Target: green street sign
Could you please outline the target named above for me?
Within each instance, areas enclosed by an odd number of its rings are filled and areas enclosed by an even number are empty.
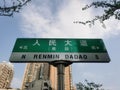
[[[15,45],[12,52],[10,59],[11,62],[49,62],[57,60],[66,60],[74,62],[108,62],[110,61],[109,56],[106,49],[102,39],[81,39],[65,38],[66,39],[60,38],[18,38],[16,41]]]

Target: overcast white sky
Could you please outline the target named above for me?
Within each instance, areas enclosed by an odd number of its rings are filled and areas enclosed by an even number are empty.
[[[72,22],[77,21],[82,21],[94,18],[95,15],[100,14],[101,14],[101,10],[91,8],[86,11],[82,11],[81,8],[85,6],[85,5],[91,1],[87,0],[51,0],[34,0],[25,7],[22,9],[21,13],[15,14],[14,18],[10,17],[0,17],[0,27],[1,25],[0,34],[0,42],[1,40],[0,47],[1,52],[0,55],[0,63],[4,60],[9,61],[9,58],[15,42],[16,38],[24,38],[22,37],[31,38],[48,38],[53,37],[57,38],[59,37],[64,38],[62,37],[79,38],[102,38],[104,41],[110,57],[112,62],[108,63],[103,63],[99,64],[95,63],[88,63],[90,64],[84,63],[77,63],[72,65],[72,69],[73,79],[74,84],[80,82],[78,81],[82,82],[86,79],[88,79],[88,81],[94,81],[97,83],[102,83],[104,88],[106,89],[113,90],[120,90],[120,77],[119,79],[120,74],[120,70],[117,70],[120,68],[119,63],[120,63],[119,58],[120,50],[119,45],[120,47],[120,22],[118,21],[113,18],[109,19],[111,20],[105,21],[106,28],[105,30],[99,22],[99,21],[95,23],[95,25],[90,28],[89,27],[88,25],[86,26],[79,24],[75,24]],[[12,84],[13,87],[20,87],[23,75],[25,64],[19,64],[14,64],[15,73],[14,78]]]

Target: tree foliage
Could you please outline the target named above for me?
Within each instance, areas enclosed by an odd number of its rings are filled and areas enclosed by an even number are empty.
[[[94,2],[89,5],[87,5],[83,8],[81,9],[84,10],[85,10],[92,7],[96,8],[100,8],[101,7],[104,11],[104,13],[100,16],[95,16],[95,18],[94,19],[83,22],[78,22],[85,25],[86,24],[94,25],[95,21],[99,20],[102,24],[104,22],[102,21],[108,20],[111,16],[112,18],[112,16],[116,18],[114,19],[120,20],[120,0],[104,0],[102,1],[98,1]]]
[[[88,82],[88,80],[85,80],[85,84],[84,84],[80,82],[77,84],[76,83],[77,89],[78,90],[106,90],[101,87],[104,85],[100,84],[96,84],[95,82]]]
[[[32,0],[1,0],[0,3],[0,16],[12,16],[15,12],[19,12],[22,8],[22,7],[28,3],[28,2]]]

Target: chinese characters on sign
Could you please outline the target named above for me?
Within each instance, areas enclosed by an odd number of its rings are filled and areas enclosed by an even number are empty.
[[[49,40],[49,46],[50,46],[52,51],[56,51],[56,40]]]
[[[36,40],[36,42],[32,45],[35,46],[37,45],[40,46],[40,44],[38,40]]]
[[[35,39],[37,40],[34,40],[33,44],[32,42],[30,46],[29,44],[27,45],[28,44],[22,45],[21,46],[20,44],[19,49],[24,50],[28,51],[26,50],[30,49],[31,45],[33,49],[37,47],[38,50],[40,47],[40,50],[42,46],[44,49],[44,45],[45,45],[47,49],[48,47],[48,51],[56,51],[61,49],[65,51],[74,51],[74,50],[76,46],[80,47],[84,48],[82,47],[87,47],[88,45],[87,40],[80,40],[76,41],[79,43],[77,44],[74,40],[70,40],[64,39],[66,40],[60,40],[60,42],[57,41],[59,40],[55,40],[53,39],[47,40],[44,44],[41,40]],[[99,49],[99,46],[95,47],[97,46],[91,46],[91,49],[96,50],[94,49]]]
[[[63,45],[62,49],[64,49],[64,51],[72,51],[73,48],[74,50],[75,45],[74,47],[75,43],[76,42],[69,40],[65,39],[67,40],[62,40],[61,44]],[[53,39],[51,40],[47,40],[49,41],[45,43],[48,44],[46,48],[48,47],[48,50],[53,51],[58,51],[56,50],[60,48],[61,47],[57,47],[59,46],[59,42],[56,42],[58,41]],[[79,40],[79,47],[80,45],[83,49],[83,47],[88,47],[88,45],[87,40]],[[31,45],[41,47],[40,45],[42,44],[41,40],[37,40],[37,38],[34,43]],[[95,50],[99,50],[100,48],[101,47],[92,45],[90,48],[90,49]],[[28,46],[26,45],[24,46],[20,46],[20,50],[21,49],[27,50],[28,48]],[[34,47],[33,46],[33,48],[34,48]]]
[[[48,48],[48,51],[58,51],[56,50],[61,49],[63,50],[64,48],[64,51],[73,51],[71,50],[75,49],[76,45],[75,47],[76,43],[75,41],[71,40],[69,40],[65,39],[67,40],[63,40],[59,43],[58,40],[53,40],[55,39],[49,40],[47,40],[46,43],[41,42],[41,40],[37,40],[37,39],[32,43],[30,44],[34,47],[31,48],[37,48],[35,47],[39,48],[43,46],[45,44],[46,44],[46,48]],[[83,47],[87,48],[85,47],[89,47],[89,49],[94,50],[99,50],[100,48],[98,44],[98,46],[94,45],[88,46],[88,44],[87,40],[79,40],[77,41],[78,43],[79,41],[78,46],[83,48]],[[28,50],[29,48],[30,47],[26,45],[23,45],[19,46],[19,49],[24,50]],[[61,46],[58,44],[62,44]],[[43,44],[42,46],[40,45]],[[60,47],[62,46],[62,48]]]

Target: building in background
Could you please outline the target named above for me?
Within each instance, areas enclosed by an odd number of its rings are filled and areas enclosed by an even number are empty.
[[[14,69],[12,64],[9,62],[4,62],[0,63],[0,89],[3,89],[10,88],[10,85],[13,78],[14,70],[12,69]]]
[[[23,90],[27,87],[29,83],[33,81],[38,79],[37,75],[39,75],[39,72],[41,64],[39,63],[27,63],[26,66],[23,79],[22,84],[21,90],[22,89]]]
[[[52,89],[53,90],[57,90],[57,68],[53,66],[46,63],[42,64],[44,63],[28,63],[26,66],[25,70],[22,84],[22,88],[20,89],[24,90],[27,86],[30,86],[28,85],[31,81],[32,82],[36,80],[50,81],[50,85]],[[64,75],[65,79],[65,90],[73,90],[71,71],[71,66],[69,66],[65,68],[65,77]],[[48,90],[50,89],[45,89]]]

